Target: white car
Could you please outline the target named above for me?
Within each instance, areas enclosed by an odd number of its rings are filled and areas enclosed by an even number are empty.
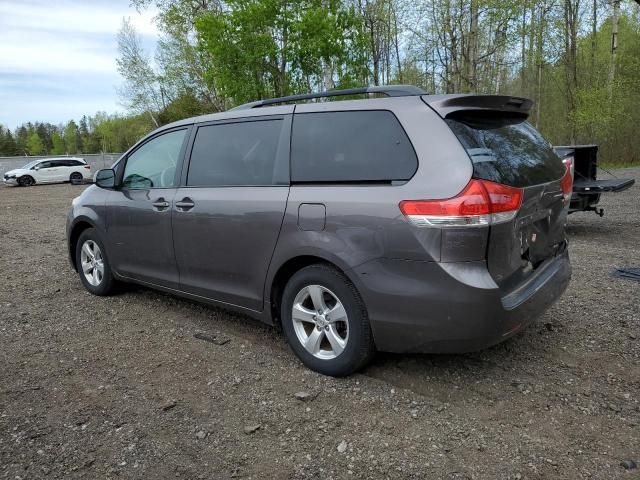
[[[5,173],[3,180],[5,184],[10,184],[24,186],[30,186],[37,183],[82,182],[91,179],[91,168],[84,159],[75,157],[66,157],[64,158],[48,158],[35,160],[17,169],[11,170]]]

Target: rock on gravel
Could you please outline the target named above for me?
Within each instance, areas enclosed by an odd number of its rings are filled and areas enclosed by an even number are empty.
[[[247,434],[251,434],[257,431],[261,428],[261,425],[259,424],[255,424],[257,425],[249,425],[244,427],[244,433]]]
[[[313,400],[317,395],[313,395],[308,392],[302,391],[300,392],[295,393],[295,398],[299,400],[304,402]]]

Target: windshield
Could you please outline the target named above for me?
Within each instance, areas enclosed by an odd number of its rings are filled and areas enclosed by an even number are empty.
[[[36,165],[42,161],[42,159],[37,159],[39,160],[34,160],[28,163],[21,168],[23,169],[29,169]]]

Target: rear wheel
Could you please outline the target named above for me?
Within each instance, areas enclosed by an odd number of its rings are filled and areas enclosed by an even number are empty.
[[[81,281],[84,287],[91,293],[100,296],[106,296],[114,292],[115,283],[104,247],[94,228],[90,228],[83,231],[80,236],[76,245],[76,264]]]
[[[18,184],[25,187],[34,185],[35,181],[32,177],[28,175],[24,175],[18,179]]]
[[[351,374],[361,368],[371,359],[375,349],[365,306],[357,290],[344,274],[329,266],[317,264],[305,268],[294,274],[285,287],[281,308],[282,326],[291,348],[306,366],[322,374],[333,376],[342,376]]]
[[[84,179],[81,173],[77,172],[73,172],[70,176],[70,182],[73,184],[75,184],[83,182]]]

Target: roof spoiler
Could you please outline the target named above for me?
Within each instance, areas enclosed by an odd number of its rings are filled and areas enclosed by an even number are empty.
[[[445,118],[457,112],[502,112],[521,116],[523,120],[527,118],[534,102],[526,98],[510,96],[496,95],[485,95],[465,94],[463,95],[423,95],[421,98],[443,118]]]

